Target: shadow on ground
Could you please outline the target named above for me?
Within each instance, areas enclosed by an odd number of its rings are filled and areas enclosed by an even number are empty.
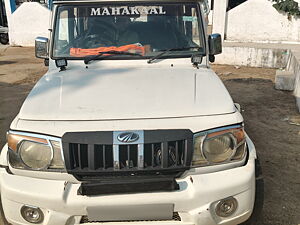
[[[16,61],[0,61],[0,65],[12,64],[16,63]]]

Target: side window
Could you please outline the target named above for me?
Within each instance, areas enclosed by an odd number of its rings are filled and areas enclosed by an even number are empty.
[[[54,43],[54,55],[62,55],[66,54],[66,48],[68,45],[70,41],[69,35],[69,31],[68,20],[69,22],[68,15],[68,10],[61,10],[59,13],[60,19],[57,21],[55,33],[55,37],[56,41]]]
[[[78,35],[79,30],[78,26],[79,22],[79,18],[74,15],[78,14],[78,10],[77,8],[69,9],[64,9],[62,8],[59,12],[59,20],[57,21],[55,34],[56,36],[55,48],[56,54],[69,55],[69,49],[68,47],[72,42],[73,44],[74,40]]]
[[[58,34],[59,34],[58,39],[61,42],[69,43],[70,40],[69,39],[68,18],[68,11],[66,10],[64,10],[60,12],[60,18],[58,26],[59,31]]]
[[[197,12],[195,8],[192,8],[192,19],[193,17],[192,22],[192,41],[198,45],[200,46],[199,33],[199,27],[197,15]]]
[[[188,37],[193,44],[196,44],[200,46],[199,33],[199,26],[198,21],[197,12],[195,8],[185,8],[184,11],[185,11],[185,15],[183,17],[184,27],[186,36]]]

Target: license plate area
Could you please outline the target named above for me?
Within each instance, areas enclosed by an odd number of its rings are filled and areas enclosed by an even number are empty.
[[[91,207],[87,207],[88,217],[89,221],[101,222],[108,221],[127,221],[132,220],[130,221],[149,220],[172,220],[174,209],[174,204],[140,204],[142,205],[111,206]]]

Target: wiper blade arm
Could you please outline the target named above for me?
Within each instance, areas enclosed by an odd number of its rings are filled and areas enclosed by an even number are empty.
[[[161,50],[159,51],[163,51],[161,53],[151,58],[146,62],[149,64],[153,62],[153,61],[160,58],[167,53],[173,51],[180,51],[193,49],[195,48],[200,49],[200,47],[183,47],[181,48],[173,48]]]
[[[84,62],[86,64],[90,63],[89,62],[94,60],[103,55],[103,53],[99,53],[98,55],[86,56],[85,55]]]
[[[99,54],[98,55],[86,56],[84,59],[84,63],[87,64],[91,61],[95,60],[104,55],[105,54],[110,54],[106,56],[108,57],[114,55],[129,55],[138,56],[142,56],[142,55],[138,53],[134,53],[123,51],[115,51],[111,50],[113,51],[107,51],[99,52]]]

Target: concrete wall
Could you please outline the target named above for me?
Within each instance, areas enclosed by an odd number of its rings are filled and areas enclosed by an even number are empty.
[[[49,33],[49,27],[50,10],[38,3],[34,2],[26,2],[16,9],[16,11],[8,16],[8,20],[10,40],[10,44],[13,45],[30,46],[34,46],[34,41],[37,36],[41,36],[48,37]]]
[[[243,66],[257,67],[272,68],[285,68],[289,59],[289,50],[285,49],[266,48],[259,46],[243,45],[241,46],[228,43],[225,42],[223,48],[222,54],[216,56],[216,60],[215,63],[220,64],[234,65]]]
[[[295,79],[294,84],[294,90],[293,94],[294,94],[296,98],[296,102],[298,107],[299,113],[300,111],[300,51],[293,51],[292,49],[290,56],[288,64],[286,70],[292,72]]]
[[[255,42],[259,41],[266,42],[280,42],[284,41],[289,42],[293,42],[300,41],[300,19],[292,17],[289,21],[286,14],[279,13],[272,5],[273,3],[269,0],[248,0],[248,1],[234,8],[227,13],[227,30],[225,31],[227,40],[247,42]],[[300,0],[296,1],[300,2]]]

